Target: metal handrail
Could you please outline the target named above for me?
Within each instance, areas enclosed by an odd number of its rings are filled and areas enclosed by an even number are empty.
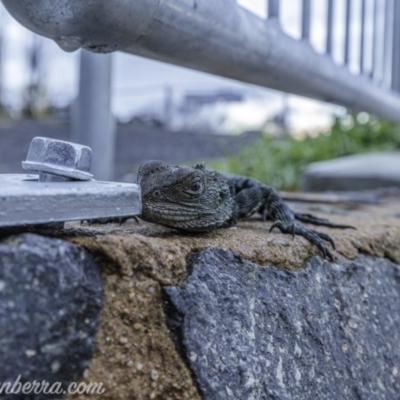
[[[345,36],[343,40],[343,64],[334,62],[333,50],[339,44],[334,31],[338,21],[333,0],[328,0],[326,20],[327,34],[324,54],[320,54],[311,46],[312,0],[302,0],[301,39],[292,38],[282,30],[280,19],[280,0],[265,0],[268,10],[267,19],[263,20],[239,6],[235,0],[34,0],[1,0],[9,12],[22,24],[33,31],[54,40],[67,52],[82,48],[98,53],[121,51],[218,75],[261,86],[341,105],[355,111],[363,111],[400,123],[400,0],[374,0],[372,20],[363,0],[359,16],[354,13],[354,0],[346,0],[344,22]],[[108,163],[99,156],[92,169],[98,178],[110,179],[106,172],[112,170],[111,151],[114,135],[110,109],[105,109],[105,96],[110,96],[109,72],[101,80],[97,74],[86,74],[86,80],[81,80],[81,94],[77,109],[86,110],[75,118],[78,132],[82,132],[74,139],[93,148],[95,155],[107,147]],[[353,50],[356,44],[351,36],[352,24],[356,18],[361,19],[361,29],[359,45],[358,75],[353,72]],[[366,25],[372,23],[373,35],[371,68],[367,72],[366,55]],[[87,52],[81,59],[81,71],[93,63]],[[102,96],[90,97],[88,93],[98,93],[103,81]],[[384,24],[378,24],[378,14],[384,17]]]
[[[268,19],[264,21],[237,5],[234,0],[133,0],[129,2],[118,0],[57,0],[55,5],[54,0],[3,0],[4,4],[12,15],[31,30],[55,40],[65,49],[73,50],[80,47],[96,52],[109,52],[118,50],[188,67],[262,86],[339,104],[354,110],[363,110],[400,123],[400,96],[396,92],[399,87],[399,55],[398,42],[399,2],[391,0],[381,1],[379,9],[393,5],[393,19],[386,11],[385,29],[393,31],[393,48],[387,48],[385,58],[392,64],[390,80],[391,90],[386,89],[372,80],[370,75],[365,74],[364,34],[361,41],[360,75],[351,74],[346,65],[337,65],[331,57],[334,40],[333,29],[335,22],[333,11],[333,1],[329,0],[327,20],[328,31],[325,55],[318,54],[308,43],[310,18],[310,0],[303,0],[303,40],[295,40],[284,33],[279,24],[279,0],[268,0]],[[346,17],[345,61],[349,64],[349,35],[350,18]],[[362,30],[364,32],[366,23],[365,10],[363,5]],[[351,9],[351,1],[347,0],[347,11]]]

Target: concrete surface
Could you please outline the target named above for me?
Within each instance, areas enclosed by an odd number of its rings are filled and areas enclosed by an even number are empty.
[[[372,153],[347,156],[332,160],[313,163],[307,166],[304,171],[302,177],[301,190],[307,192],[336,191],[346,191],[365,190],[390,187],[400,187],[400,153],[392,152],[394,153]]]

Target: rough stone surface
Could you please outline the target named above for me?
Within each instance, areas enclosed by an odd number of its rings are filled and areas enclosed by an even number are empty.
[[[237,253],[247,259],[261,265],[271,264],[285,269],[294,270],[302,268],[309,257],[320,254],[319,250],[302,237],[281,234],[277,232],[269,233],[271,222],[262,222],[260,217],[256,216],[231,228],[214,230],[208,233],[196,234],[187,234],[157,225],[143,222],[139,224],[131,220],[121,226],[116,224],[85,226],[78,228],[79,224],[73,223],[67,225],[64,235],[76,236],[74,242],[82,244],[92,251],[106,252],[108,257],[119,262],[122,256],[126,263],[140,259],[141,265],[151,265],[157,269],[157,276],[161,278],[163,285],[185,276],[186,257],[193,252],[212,247],[220,247]],[[396,197],[396,202],[388,202],[383,205],[355,204],[297,204],[295,208],[297,212],[312,213],[322,218],[327,218],[337,223],[352,225],[358,229],[341,230],[317,226],[318,231],[328,233],[336,243],[336,254],[351,259],[355,258],[360,252],[379,257],[386,257],[395,262],[400,262],[400,203]],[[137,248],[138,254],[133,253],[129,248]],[[147,253],[143,254],[145,248]]]
[[[68,383],[79,378],[91,359],[95,335],[101,311],[103,292],[99,269],[94,260],[83,248],[61,240],[46,238],[31,234],[11,237],[0,243],[0,383],[9,382],[14,383],[21,374],[20,383],[46,380],[50,384],[61,381],[64,389]],[[48,399],[54,397],[43,395],[29,396],[22,394],[7,395],[2,393],[0,399]]]
[[[400,389],[400,266],[383,259],[361,256],[352,261],[340,259],[340,264],[331,264],[318,257],[311,258],[305,269],[297,272],[284,271],[273,267],[261,267],[225,250],[214,248],[200,252],[190,258],[188,264],[190,275],[179,287],[168,287],[166,291],[173,305],[169,309],[170,324],[176,334],[176,341],[184,351],[205,400],[242,399],[255,400],[274,399],[399,399]]]
[[[303,173],[301,187],[303,191],[315,192],[332,190],[335,191],[349,191],[374,189],[388,187],[400,187],[400,153],[371,153],[347,156],[331,160],[312,163],[306,167]]]
[[[301,270],[309,258],[319,254],[318,250],[302,238],[283,235],[277,232],[269,233],[270,223],[263,223],[259,218],[255,217],[247,221],[240,222],[237,227],[230,229],[221,229],[208,233],[190,235],[142,221],[138,224],[131,220],[120,226],[116,224],[81,226],[77,223],[68,223],[63,231],[49,230],[45,234],[66,239],[83,246],[93,254],[101,267],[105,291],[105,299],[93,357],[83,376],[83,382],[103,382],[107,392],[101,396],[102,400],[142,400],[154,399],[195,400],[200,398],[192,373],[176,349],[166,322],[163,293],[163,286],[178,286],[187,275],[186,260],[193,252],[198,252],[213,246],[227,249],[259,265],[273,265],[291,271]],[[358,230],[317,229],[328,233],[335,239],[337,250],[335,255],[354,260],[360,253],[378,257],[385,257],[400,263],[400,203],[397,198],[385,199],[386,205],[328,204],[323,202],[298,204],[293,205],[298,212],[307,212],[345,224],[356,225]],[[68,400],[97,400],[99,395],[69,396]],[[10,235],[8,231],[0,230],[0,235]]]
[[[196,400],[200,399],[190,371],[174,346],[166,321],[162,288],[164,282],[176,284],[184,277],[184,269],[174,264],[175,260],[179,260],[181,255],[173,250],[164,249],[143,237],[136,237],[132,241],[129,235],[123,238],[110,235],[97,238],[75,239],[85,244],[96,257],[102,266],[105,294],[105,299],[93,358],[83,377],[83,381],[89,384],[93,382],[102,382],[107,391],[100,396],[102,400],[146,400],[150,399],[167,400]],[[68,399],[99,399],[98,395],[71,395]]]

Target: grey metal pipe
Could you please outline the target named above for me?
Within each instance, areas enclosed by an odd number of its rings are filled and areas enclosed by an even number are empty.
[[[268,0],[268,18],[275,18],[279,19],[280,13],[280,0]]]
[[[3,56],[3,35],[2,28],[0,25],[0,112],[2,111],[3,101]],[[1,14],[0,17],[0,22],[2,22],[1,19]]]
[[[351,4],[352,6],[351,0],[346,0],[346,7],[345,28],[345,34],[344,55],[344,64],[347,65],[349,64],[350,56],[350,32],[351,12]]]
[[[361,75],[365,72],[365,36],[366,16],[366,4],[365,0],[361,0],[361,25],[360,46],[360,59],[359,66]]]
[[[118,50],[211,73],[278,90],[336,103],[355,110],[362,110],[400,122],[400,96],[380,88],[364,77],[352,75],[346,68],[336,65],[331,58],[320,55],[306,42],[296,40],[284,34],[276,23],[262,20],[225,0],[142,0],[129,1],[123,0],[35,0],[3,0],[6,7],[17,19],[30,29],[64,43],[69,40],[94,51],[103,52]]]
[[[393,12],[394,18],[393,28],[392,61],[392,89],[398,93],[400,93],[400,2],[395,0],[394,5],[394,14]]]
[[[72,141],[88,146],[92,149],[92,164],[91,171],[96,179],[101,180],[112,180],[114,176],[115,125],[115,121],[111,113],[111,68],[112,62],[110,54],[106,55],[95,54],[84,50],[81,52],[80,69],[79,95],[73,107],[72,118]]]
[[[392,48],[394,28],[394,0],[385,0],[385,17],[384,48],[383,63],[384,67],[383,76],[385,85],[388,89],[392,87],[392,62],[393,48]]]
[[[379,36],[378,25],[379,13],[378,2],[377,0],[373,0],[373,33],[372,52],[371,75],[372,80],[377,78],[378,69],[378,65]]]
[[[328,0],[327,21],[327,27],[326,48],[326,53],[331,56],[333,49],[333,16],[334,18],[333,10],[334,12],[333,4],[333,0]]]
[[[311,1],[309,0],[303,0],[302,5],[302,39],[309,41],[310,39],[310,31],[311,11]]]

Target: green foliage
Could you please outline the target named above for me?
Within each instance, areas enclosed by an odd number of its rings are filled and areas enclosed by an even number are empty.
[[[252,146],[247,148],[238,156],[231,156],[218,162],[210,162],[209,167],[231,173],[239,174],[253,177],[278,189],[295,190],[298,186],[302,169],[309,163],[359,153],[377,151],[392,151],[400,149],[400,126],[384,121],[369,117],[364,113],[355,116],[349,115],[341,119],[337,119],[329,131],[324,132],[313,138],[309,136],[300,141],[291,137],[280,139],[276,139],[269,137],[262,137]]]

